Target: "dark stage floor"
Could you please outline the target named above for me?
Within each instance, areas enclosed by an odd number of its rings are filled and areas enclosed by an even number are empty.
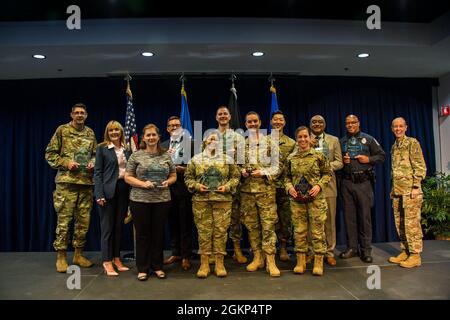
[[[166,268],[168,277],[164,280],[158,279],[153,275],[147,282],[139,282],[136,278],[137,273],[135,268],[115,278],[110,278],[102,274],[100,256],[99,252],[87,252],[87,256],[97,264],[89,269],[81,269],[81,289],[68,290],[66,282],[70,275],[57,273],[54,266],[56,254],[44,252],[20,253],[0,253],[0,299],[89,299],[115,299],[188,300],[192,299],[199,300],[272,300],[331,299],[335,300],[374,299],[450,299],[450,241],[425,241],[421,267],[408,270],[387,262],[387,258],[399,252],[398,243],[387,243],[375,244],[373,252],[374,260],[373,265],[379,265],[381,272],[381,289],[367,289],[367,279],[372,275],[367,273],[368,264],[361,262],[359,258],[344,260],[339,259],[336,267],[326,266],[324,277],[316,277],[311,274],[311,265],[308,265],[308,271],[302,275],[295,275],[292,270],[296,262],[291,254],[291,262],[282,263],[278,261],[278,266],[282,272],[282,277],[272,278],[263,270],[251,273],[247,272],[244,265],[237,265],[230,256],[226,257],[226,266],[229,273],[228,277],[219,279],[213,274],[204,280],[194,277],[200,262],[193,259],[193,268],[185,273],[178,264]],[[129,265],[135,267],[132,261]]]

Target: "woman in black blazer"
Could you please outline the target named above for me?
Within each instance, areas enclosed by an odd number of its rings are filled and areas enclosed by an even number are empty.
[[[120,123],[116,121],[110,121],[106,127],[104,135],[104,141],[98,145],[96,152],[96,161],[94,171],[94,193],[99,209],[101,229],[101,245],[103,265],[105,273],[109,276],[119,276],[114,267],[116,267],[117,271],[126,271],[130,269],[123,265],[120,259],[120,254],[121,232],[123,221],[128,209],[129,187],[124,180],[125,169],[130,153],[125,146],[124,130]]]

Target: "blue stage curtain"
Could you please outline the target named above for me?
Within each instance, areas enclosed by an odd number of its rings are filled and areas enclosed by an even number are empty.
[[[100,143],[107,122],[112,119],[124,122],[126,108],[125,83],[122,79],[106,78],[84,78],[80,79],[49,79],[0,81],[2,120],[0,135],[2,150],[0,158],[1,177],[0,182],[0,251],[51,251],[55,233],[56,218],[52,201],[55,171],[48,166],[44,158],[44,150],[57,126],[70,121],[71,106],[80,101],[87,105],[89,114],[86,124],[94,130]],[[429,174],[435,171],[435,154],[432,130],[432,86],[436,84],[434,79],[407,79],[348,77],[301,77],[285,76],[278,77],[276,82],[279,107],[285,112],[287,119],[286,133],[292,137],[297,126],[308,125],[310,117],[316,114],[322,114],[327,122],[326,132],[340,137],[345,134],[345,115],[356,114],[361,122],[361,130],[375,137],[388,155],[385,164],[377,167],[376,197],[373,213],[373,242],[397,241],[389,196],[390,186],[390,148],[394,140],[390,127],[391,119],[402,115],[407,121],[409,126],[408,135],[418,138],[422,146]],[[139,135],[143,125],[151,122],[157,124],[164,135],[162,140],[167,139],[166,120],[170,115],[179,115],[179,83],[176,77],[134,77],[132,84],[135,111]],[[216,126],[215,113],[217,106],[228,104],[230,81],[225,76],[189,76],[189,102],[192,120],[203,120],[203,131]],[[252,109],[260,113],[264,127],[268,128],[268,116],[270,108],[270,94],[266,76],[242,76],[237,79],[236,84],[242,116]],[[98,214],[94,205],[86,250],[100,250],[100,234]],[[342,211],[338,206],[337,221],[338,244],[346,243]],[[125,227],[123,249],[132,249],[131,224]]]

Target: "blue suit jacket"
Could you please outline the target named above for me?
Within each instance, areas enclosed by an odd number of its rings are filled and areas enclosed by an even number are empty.
[[[96,154],[96,158],[94,172],[94,194],[96,199],[110,199],[114,197],[117,182],[119,174],[119,170],[118,161],[114,148],[108,148],[108,145],[101,144],[97,147]],[[128,150],[124,150],[124,154],[127,160],[131,154]]]

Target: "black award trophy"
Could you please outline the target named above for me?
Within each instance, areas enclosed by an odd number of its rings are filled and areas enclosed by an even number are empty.
[[[314,198],[309,195],[309,191],[311,190],[312,186],[306,179],[303,175],[300,180],[294,187],[297,193],[297,197],[293,199],[298,202],[305,203],[311,202]]]

